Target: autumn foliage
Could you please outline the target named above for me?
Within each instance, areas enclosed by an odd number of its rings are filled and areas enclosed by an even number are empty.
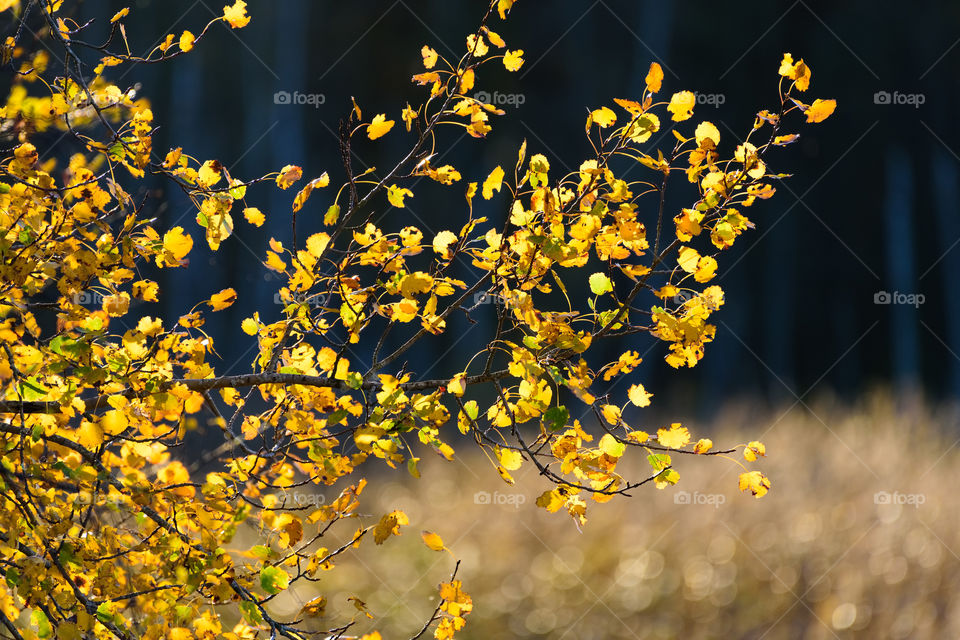
[[[11,87],[0,115],[3,154],[0,163],[0,439],[0,550],[6,582],[0,583],[0,623],[13,638],[228,638],[338,636],[371,626],[361,593],[348,603],[328,602],[320,584],[295,621],[272,616],[270,601],[287,589],[317,583],[361,545],[382,545],[411,523],[400,509],[372,518],[361,513],[365,466],[384,464],[419,477],[418,458],[426,451],[453,460],[458,446],[480,447],[505,483],[522,465],[533,465],[549,484],[536,505],[586,524],[588,502],[606,502],[647,484],[661,488],[679,482],[674,457],[720,455],[744,467],[738,487],[760,498],[771,488],[768,477],[732,458],[739,448],[748,463],[766,454],[759,441],[719,450],[678,423],[647,432],[628,423],[654,396],[636,379],[619,400],[606,390],[614,379],[630,375],[641,359],[633,349],[606,363],[595,346],[642,333],[665,343],[667,365],[694,367],[717,332],[709,319],[726,301],[715,280],[725,250],[754,225],[744,212],[773,195],[780,176],[767,169],[765,153],[796,140],[787,123],[795,114],[819,123],[835,109],[834,100],[801,101],[812,76],[805,62],[783,56],[777,108],[759,111],[741,143],[721,145],[721,131],[708,121],[690,125],[696,98],[690,90],[662,95],[663,72],[652,63],[643,94],[590,110],[584,132],[594,152],[572,174],[558,174],[547,156],[521,144],[515,157],[473,180],[436,160],[449,126],[483,139],[505,111],[471,97],[487,65],[521,70],[525,54],[492,28],[507,17],[514,0],[493,1],[458,59],[446,59],[429,46],[410,56],[422,100],[379,115],[348,104],[340,128],[342,167],[312,178],[292,164],[256,178],[237,177],[217,159],[195,158],[188,148],[154,149],[155,122],[148,99],[109,81],[115,68],[179,57],[200,46],[211,28],[241,29],[252,19],[240,0],[207,25],[168,36],[144,57],[131,55],[124,22],[137,16],[126,8],[112,17],[106,44],[87,42],[70,0],[0,0],[5,32],[1,58]],[[234,288],[185,306],[177,319],[132,313],[167,295],[148,274],[164,269],[188,269],[195,234],[214,251],[230,239],[236,224],[262,225],[269,215],[292,221],[291,243],[270,239],[261,246],[264,268],[279,277],[280,319],[256,312],[241,327],[259,349],[250,373],[218,375],[218,352],[203,320],[239,299]],[[495,309],[482,350],[440,379],[423,379],[403,366],[407,352],[429,349],[454,314],[477,315]],[[423,177],[465,195],[459,221],[439,232],[402,224],[398,215],[373,223],[386,208],[403,209]],[[474,607],[457,576],[458,563],[438,588],[436,610],[411,637],[451,638]],[[166,227],[146,214],[143,180],[158,176],[195,203],[197,228]],[[386,172],[357,171],[350,150],[387,136],[405,136],[406,150]],[[223,443],[193,460],[175,448],[187,432],[207,424]],[[291,211],[262,211],[246,198],[270,188],[291,190]],[[337,499],[309,507],[290,500],[291,492],[331,486]],[[694,192],[688,207],[668,212],[664,196],[671,178]],[[650,471],[639,478],[619,475],[620,460],[645,455]],[[334,526],[356,532],[347,544],[328,549],[324,536]],[[252,525],[262,538],[254,547],[236,548],[238,530]],[[323,231],[297,236],[297,218],[322,219]],[[441,535],[423,532],[425,546],[446,553]],[[490,218],[474,212],[479,201],[489,201],[500,214]],[[83,66],[78,50],[98,51],[99,65]],[[92,310],[77,298],[93,290],[103,303]],[[351,355],[358,342],[370,346],[367,362]],[[83,151],[65,155],[63,137]],[[648,148],[653,136],[669,142],[659,150]],[[199,461],[217,470],[198,475]]]

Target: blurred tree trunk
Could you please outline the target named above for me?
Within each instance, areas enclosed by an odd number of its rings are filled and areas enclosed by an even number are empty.
[[[912,163],[900,146],[890,146],[886,155],[885,177],[886,191],[884,202],[885,233],[888,293],[889,304],[885,307],[877,307],[879,312],[888,312],[890,321],[893,381],[899,391],[906,392],[913,391],[917,385],[919,368],[918,333],[918,312],[915,307],[905,304],[896,304],[895,294],[916,294],[914,242],[912,224],[915,190]],[[882,304],[883,300],[878,297],[875,302]]]
[[[949,362],[950,373],[947,391],[960,398],[960,361],[957,357],[960,352],[960,296],[956,295],[954,276],[960,273],[960,249],[956,246],[960,236],[960,218],[958,210],[960,206],[960,186],[958,182],[957,161],[939,147],[932,157],[932,187],[934,199],[934,209],[937,225],[937,237],[940,242],[935,259],[942,255],[942,260],[934,267],[927,264],[926,268],[939,270],[942,275],[942,299],[944,307],[946,334],[943,338],[948,344],[953,354],[943,353],[939,360]]]

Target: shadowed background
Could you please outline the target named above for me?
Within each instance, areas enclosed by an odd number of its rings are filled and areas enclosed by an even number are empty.
[[[933,2],[904,13],[902,3],[853,1],[840,4],[810,1],[754,3],[671,2],[599,0],[592,2],[519,2],[502,32],[510,47],[524,49],[527,62],[519,73],[481,72],[477,89],[499,94],[508,111],[485,142],[448,130],[444,158],[464,173],[451,211],[426,195],[383,215],[438,231],[463,210],[460,187],[468,180],[480,180],[497,164],[511,165],[521,139],[560,169],[575,169],[589,154],[581,131],[587,110],[640,94],[649,62],[659,61],[665,69],[664,95],[685,88],[699,93],[694,119],[712,120],[723,134],[722,149],[745,134],[756,110],[776,106],[777,65],[784,51],[804,58],[813,70],[811,97],[836,97],[839,109],[825,124],[805,127],[800,142],[771,156],[771,168],[796,175],[780,185],[776,197],[748,212],[758,228],[720,259],[719,280],[729,302],[718,316],[718,335],[701,366],[670,378],[662,359],[664,347],[642,337],[627,345],[648,353],[641,374],[660,395],[708,407],[730,394],[762,394],[773,399],[795,398],[822,384],[848,396],[880,382],[942,396],[960,392],[960,297],[952,294],[951,274],[960,273],[957,132],[953,125],[960,71],[960,6]],[[253,177],[291,163],[302,165],[308,178],[329,170],[335,185],[342,176],[335,133],[354,96],[367,113],[398,115],[400,107],[423,96],[408,78],[421,70],[419,48],[426,43],[453,59],[465,49],[464,38],[481,16],[484,3],[403,0],[359,3],[250,1],[251,24],[240,33],[221,28],[191,54],[171,63],[126,72],[152,101],[161,129],[155,149],[183,146],[199,158],[218,157],[235,176]],[[192,228],[198,240],[192,260],[209,260],[208,276],[166,271],[165,303],[170,314],[222,287],[234,286],[242,293],[238,304],[207,322],[218,342],[250,346],[236,327],[255,309],[280,311],[260,264],[268,236],[289,242],[292,193],[260,188],[250,199],[267,214],[267,225],[257,230],[239,221],[236,241],[212,255],[191,223],[190,205],[173,192],[164,204],[162,220]],[[156,39],[206,20],[219,12],[219,3],[138,1],[130,39],[146,50]],[[357,144],[355,165],[385,167],[401,153],[408,138],[396,132],[376,145]],[[314,232],[333,192],[316,193],[300,218],[301,234]],[[436,343],[455,362],[476,349],[469,340],[454,344],[467,325]],[[680,178],[669,202],[672,212],[696,199]],[[84,14],[107,16],[124,3],[87,0]],[[920,305],[894,303],[916,293],[924,296]],[[503,212],[481,202],[483,213],[497,218]],[[889,292],[892,304],[875,304],[879,292]],[[291,102],[277,105],[276,93],[288,92]],[[237,352],[235,370],[248,366]],[[435,360],[432,352],[410,368]]]

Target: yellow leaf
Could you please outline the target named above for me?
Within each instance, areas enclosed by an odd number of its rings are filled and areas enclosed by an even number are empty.
[[[421,536],[425,545],[432,550],[437,551],[442,551],[445,549],[441,536],[426,530],[422,530]]]
[[[223,17],[230,25],[234,29],[245,27],[250,21],[250,17],[246,13],[246,2],[243,0],[236,0],[233,6],[224,6],[223,11]]]
[[[757,498],[761,498],[767,493],[771,486],[769,479],[764,476],[761,471],[752,471],[739,474],[739,490],[742,491],[750,490],[753,495]]]
[[[523,460],[522,454],[517,450],[501,448],[497,447],[496,454],[501,464],[506,470],[515,471],[521,468]]]
[[[631,386],[628,392],[628,396],[630,400],[635,406],[642,407],[648,407],[651,403],[650,398],[654,396],[646,391],[642,384],[636,384]]]
[[[249,207],[244,209],[243,214],[247,222],[257,227],[259,227],[263,225],[265,221],[265,215],[257,208]]]
[[[751,461],[757,460],[759,456],[765,456],[765,445],[758,441],[750,441],[744,450],[744,456],[746,460]]]
[[[301,179],[302,175],[302,170],[299,166],[291,165],[285,165],[276,178],[276,183],[281,189],[285,190]]]
[[[720,138],[720,134],[716,126],[708,121],[703,121],[698,126],[695,132],[695,137],[699,147],[709,149],[715,149],[719,144]]]
[[[618,440],[610,434],[605,434],[599,441],[598,446],[603,453],[614,458],[618,458],[622,457],[626,450],[626,445]]]
[[[708,452],[713,446],[712,440],[708,439],[701,439],[694,445],[694,453],[699,454],[704,454]]]
[[[113,15],[110,21],[111,24],[115,23],[124,17],[128,16],[130,11],[129,7],[125,7]],[[9,2],[0,2],[0,5],[3,5],[3,9],[9,8],[10,4]]]
[[[673,121],[681,121],[689,119],[692,115],[694,106],[696,102],[695,95],[689,91],[683,91],[674,93],[666,109],[671,112]]]
[[[432,69],[436,64],[438,57],[437,51],[428,46],[424,45],[421,50],[421,54],[423,59],[423,64],[426,69]]]
[[[400,535],[400,526],[409,524],[409,520],[407,516],[403,511],[396,510],[383,516],[375,528],[374,535],[375,544],[380,545],[391,535]]]
[[[385,114],[378,114],[367,127],[367,135],[370,140],[375,140],[383,136],[391,130],[395,123],[395,120],[387,120]]]
[[[286,269],[286,263],[280,258],[278,254],[272,251],[267,251],[267,256],[266,265],[269,269],[283,273]]]
[[[602,128],[606,128],[613,125],[616,121],[616,115],[612,110],[605,106],[601,108],[591,112],[592,121]]]
[[[465,378],[465,374],[461,372],[457,374],[451,379],[447,385],[447,391],[457,397],[462,397],[464,394],[466,389]]]
[[[241,325],[241,329],[247,334],[251,336],[257,334],[258,330],[258,325],[256,321],[252,318],[247,318],[242,321]]]
[[[482,188],[482,194],[484,199],[488,200],[492,198],[494,191],[499,192],[502,187],[502,181],[505,174],[501,166],[498,165],[489,175],[484,182]]]
[[[515,1],[516,0],[498,0],[497,5],[497,9],[501,20],[506,20],[506,15],[510,10]]]
[[[122,411],[114,409],[106,412],[101,418],[99,424],[104,433],[113,436],[118,435],[127,429],[129,423],[126,414]]]
[[[188,52],[194,48],[195,36],[188,30],[181,35],[179,42],[180,49],[185,52]]]
[[[232,288],[227,288],[213,295],[208,302],[215,312],[229,307],[237,300],[237,292]]]
[[[678,264],[686,273],[693,273],[697,270],[697,265],[700,259],[700,255],[697,250],[686,246],[680,249],[678,253]]]
[[[222,166],[218,160],[208,160],[199,168],[197,176],[197,185],[202,188],[210,187],[216,184],[221,179],[222,173]]]
[[[604,418],[609,424],[616,426],[620,424],[621,420],[621,412],[620,408],[614,405],[607,404],[602,407],[601,411]]]
[[[805,112],[808,123],[818,123],[823,121],[829,117],[834,111],[836,107],[836,100],[830,99],[826,100],[816,99]]]
[[[328,173],[324,172],[321,176],[309,182],[297,195],[292,206],[293,213],[299,212],[315,188],[322,188],[328,186],[330,181]]]
[[[660,91],[664,75],[661,66],[656,62],[651,63],[645,82],[648,90],[652,93],[656,93]]]
[[[406,188],[402,188],[396,185],[391,185],[387,191],[387,198],[391,205],[398,208],[405,208],[404,199],[406,197],[413,197],[413,192]]]
[[[659,429],[657,436],[660,445],[670,448],[678,449],[686,445],[690,440],[690,435],[689,431],[678,423],[673,423],[669,429]]]
[[[503,60],[503,64],[508,71],[515,72],[519,70],[524,63],[522,56],[524,52],[521,48],[513,51],[507,50],[505,53]]]
[[[400,292],[405,298],[410,298],[430,291],[434,283],[434,279],[430,274],[420,271],[409,274],[403,277],[400,282]]]
[[[713,257],[707,256],[702,256],[698,262],[694,277],[697,282],[702,283],[706,283],[714,277],[718,266],[717,262]]]
[[[319,258],[323,253],[328,245],[331,237],[325,233],[317,233],[311,235],[307,240],[306,245],[309,252],[315,257]]]
[[[452,251],[449,249],[450,245],[457,243],[458,237],[451,231],[444,230],[436,235],[432,243],[434,251],[445,259],[452,257]]]

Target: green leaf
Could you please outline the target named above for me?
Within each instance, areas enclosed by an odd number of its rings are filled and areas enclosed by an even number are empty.
[[[605,274],[598,272],[593,274],[589,278],[589,285],[592,292],[596,295],[601,295],[605,293],[613,291],[613,286],[609,277]]]
[[[358,372],[351,372],[347,374],[346,381],[347,386],[353,389],[359,389],[363,384],[363,376]]]
[[[260,586],[269,594],[276,594],[285,589],[289,586],[289,575],[284,571],[277,567],[268,566],[263,568],[260,573]]]
[[[52,627],[45,613],[40,609],[33,609],[31,612],[31,623],[38,627],[37,636],[42,639],[53,637]]]
[[[543,414],[543,420],[546,427],[551,431],[558,431],[564,428],[569,420],[570,416],[569,412],[564,405],[556,407],[552,407]]]
[[[647,457],[650,464],[654,471],[658,472],[670,466],[671,462],[671,458],[669,454],[649,454]]]
[[[336,224],[339,218],[341,210],[339,204],[332,204],[328,209],[324,216],[324,225],[331,226]]]

